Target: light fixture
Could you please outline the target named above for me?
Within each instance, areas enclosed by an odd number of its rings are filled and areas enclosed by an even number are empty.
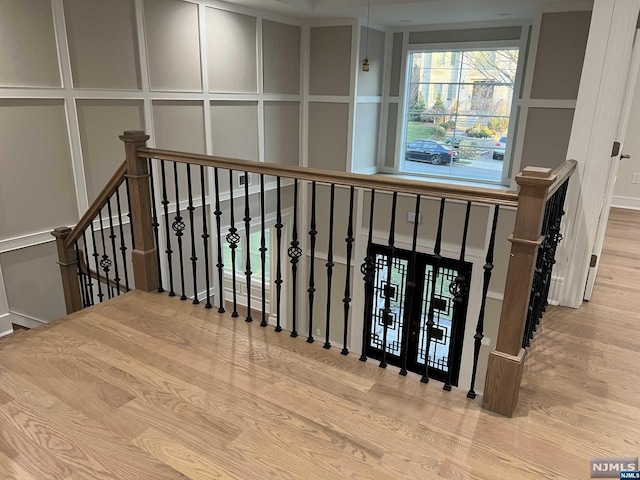
[[[368,42],[369,36],[370,18],[371,0],[368,0],[367,19],[367,24],[365,44],[365,56],[362,62],[362,71],[367,73],[370,69],[370,62],[368,56]]]

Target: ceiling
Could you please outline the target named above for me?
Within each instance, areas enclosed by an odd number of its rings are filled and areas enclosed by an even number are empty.
[[[546,0],[371,0],[371,23],[390,26],[415,25],[513,19],[514,18],[531,18],[536,4]],[[225,0],[229,2],[300,18],[361,17],[367,17],[367,0]],[[555,0],[561,2],[570,0]]]

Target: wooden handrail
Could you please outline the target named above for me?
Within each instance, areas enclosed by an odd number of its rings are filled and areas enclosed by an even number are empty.
[[[572,159],[566,161],[558,167],[552,171],[552,176],[556,177],[553,184],[549,188],[547,195],[548,200],[564,183],[575,171],[577,167],[577,161]]]
[[[123,183],[127,169],[126,162],[123,162],[116,171],[99,194],[95,200],[79,221],[65,240],[64,246],[68,248],[72,247],[75,241],[77,241],[85,230],[93,221],[100,211],[119,187]]]
[[[377,189],[375,190],[414,194],[494,205],[517,207],[518,203],[518,192],[471,186],[465,186],[423,181],[395,178],[378,175],[369,175],[322,170],[306,167],[298,167],[251,161],[149,148],[141,148],[137,152],[139,158],[151,158],[162,160],[235,170],[301,180],[314,181],[339,185]]]

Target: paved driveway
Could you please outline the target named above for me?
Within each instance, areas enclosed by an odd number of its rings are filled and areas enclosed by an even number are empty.
[[[482,156],[472,160],[463,160],[450,165],[449,164],[439,165],[410,161],[405,161],[405,171],[409,172],[424,173],[434,175],[452,176],[470,179],[499,182],[501,179],[503,161],[499,160],[493,160],[491,151]]]

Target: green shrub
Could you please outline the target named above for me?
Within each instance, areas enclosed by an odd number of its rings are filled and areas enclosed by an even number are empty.
[[[447,121],[442,123],[440,123],[440,127],[441,127],[448,131],[453,129],[455,127],[456,123],[455,121],[451,120]]]
[[[491,135],[491,131],[485,127],[482,127],[476,126],[466,130],[466,134],[468,137],[477,138],[489,138]]]

